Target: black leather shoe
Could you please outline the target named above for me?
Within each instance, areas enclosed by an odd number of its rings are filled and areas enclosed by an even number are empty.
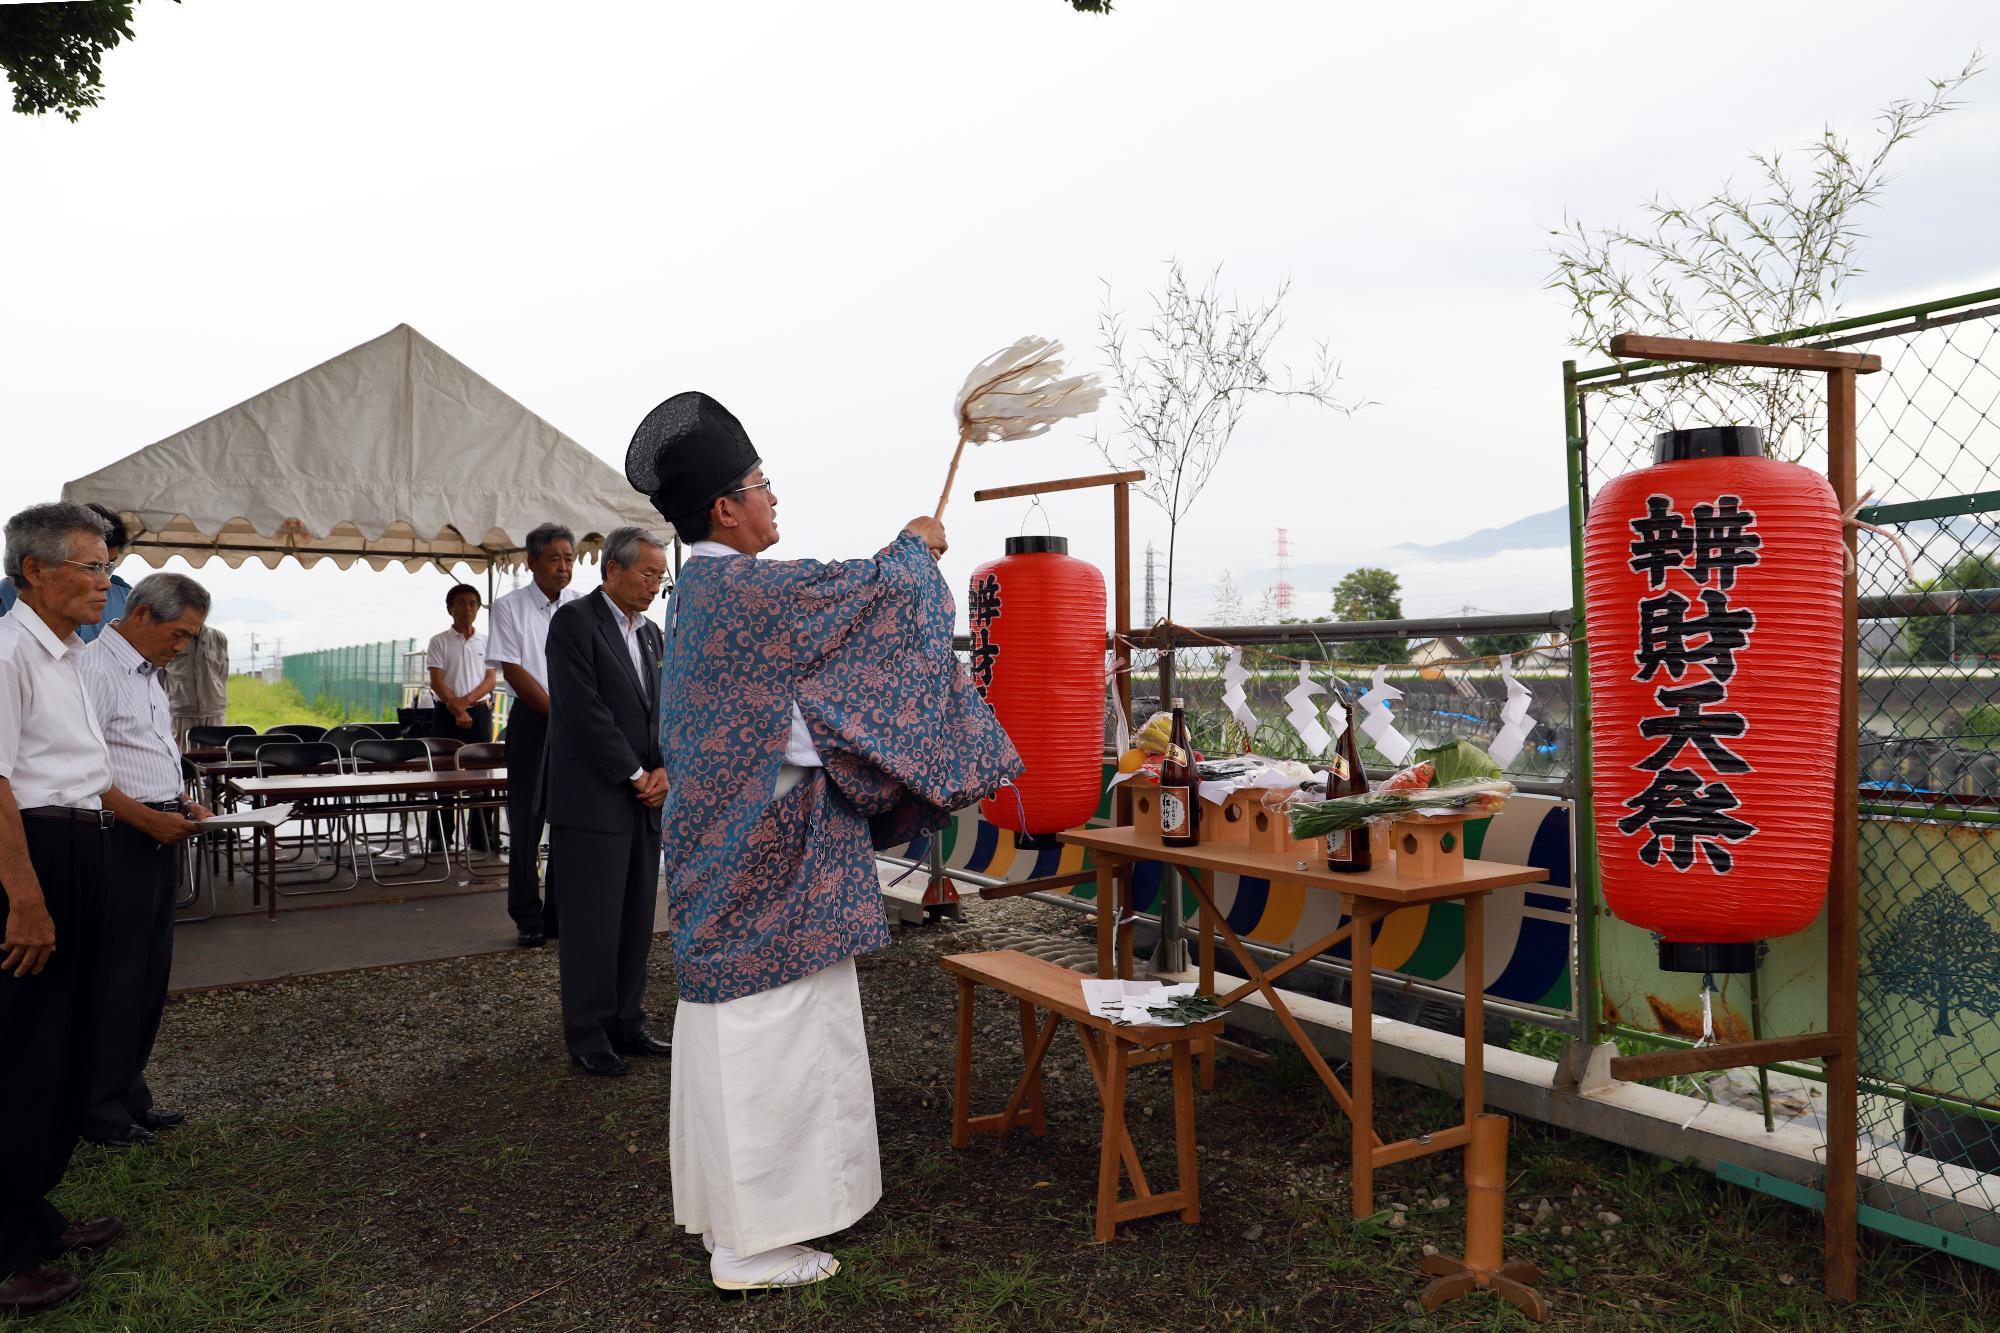
[[[123,1149],[154,1144],[157,1136],[150,1130],[135,1123],[100,1131],[95,1130],[87,1131],[82,1136],[86,1141],[100,1146]]]
[[[647,1057],[668,1057],[672,1054],[671,1042],[657,1038],[642,1028],[635,1037],[616,1046],[616,1051],[622,1056]]]
[[[101,1250],[124,1233],[124,1223],[115,1217],[101,1217],[81,1222],[72,1222],[49,1247],[50,1256],[81,1250]]]
[[[0,1314],[29,1314],[53,1308],[76,1294],[81,1288],[81,1280],[73,1273],[46,1265],[41,1265],[17,1273],[0,1284]]]
[[[545,944],[545,935],[540,931],[522,930],[517,933],[517,943],[519,947],[528,948],[539,948]]]
[[[631,1067],[616,1053],[605,1051],[594,1051],[572,1057],[572,1062],[588,1074],[604,1077],[615,1077],[627,1075]]]
[[[177,1127],[184,1123],[187,1117],[185,1112],[155,1108],[148,1108],[136,1117],[137,1123],[146,1129],[155,1131]]]

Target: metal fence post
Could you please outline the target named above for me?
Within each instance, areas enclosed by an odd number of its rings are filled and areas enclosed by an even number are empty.
[[[1570,563],[1572,602],[1570,639],[1571,729],[1574,759],[1568,778],[1572,803],[1572,861],[1575,879],[1575,980],[1577,1007],[1586,1044],[1597,1044],[1602,1013],[1597,976],[1597,934],[1599,891],[1591,778],[1590,697],[1587,627],[1584,611],[1582,534],[1586,508],[1585,440],[1581,401],[1575,378],[1576,361],[1563,362],[1565,421],[1565,457],[1570,534]]]

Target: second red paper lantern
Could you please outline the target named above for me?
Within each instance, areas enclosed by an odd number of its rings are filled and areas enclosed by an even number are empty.
[[[981,804],[982,817],[995,826],[1034,836],[1081,826],[1096,811],[1101,797],[1105,685],[1105,585],[1096,567],[1068,555],[1065,538],[1048,536],[1009,537],[1003,558],[981,565],[972,575],[968,605],[972,677],[1020,752],[1026,768],[1015,787]]]

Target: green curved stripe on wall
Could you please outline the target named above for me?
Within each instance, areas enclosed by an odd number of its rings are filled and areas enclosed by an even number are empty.
[[[1420,942],[1411,956],[1397,971],[1427,980],[1439,980],[1461,964],[1464,921],[1464,909],[1461,903],[1438,902],[1429,905],[1430,910]]]

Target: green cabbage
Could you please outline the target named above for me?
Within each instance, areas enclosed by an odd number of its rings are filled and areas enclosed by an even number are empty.
[[[1497,779],[1502,777],[1502,769],[1483,748],[1467,739],[1459,739],[1443,746],[1417,749],[1414,754],[1415,761],[1430,761],[1434,766],[1433,787],[1441,787],[1467,779]]]

